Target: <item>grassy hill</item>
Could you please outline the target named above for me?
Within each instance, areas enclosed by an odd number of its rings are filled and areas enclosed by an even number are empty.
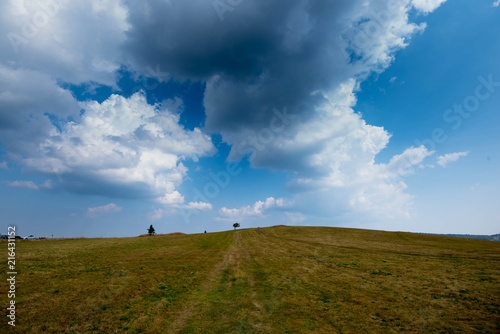
[[[59,333],[338,333],[457,332],[500,333],[500,243],[496,242],[430,235],[319,227],[274,227],[193,235],[168,235],[136,238],[17,241],[17,326],[8,332]],[[2,305],[7,305],[5,284],[1,284]],[[0,325],[6,329],[6,319]]]

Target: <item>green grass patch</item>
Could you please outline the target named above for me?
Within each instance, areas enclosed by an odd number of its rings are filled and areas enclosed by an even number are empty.
[[[319,227],[279,227],[190,235],[165,235],[131,238],[45,240],[38,242],[19,241],[16,246],[18,273],[16,300],[16,327],[13,332],[76,333],[113,333],[117,332],[144,333],[178,332],[183,333],[370,333],[464,332],[499,333],[500,326],[500,243],[487,241],[407,233]],[[6,295],[6,286],[2,284],[0,293]]]

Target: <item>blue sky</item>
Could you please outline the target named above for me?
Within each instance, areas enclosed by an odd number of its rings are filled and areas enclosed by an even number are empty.
[[[493,1],[438,0],[342,1],[327,3],[304,1],[277,1],[266,4],[245,0],[233,6],[201,0],[190,3],[149,1],[140,4],[115,0],[104,4],[98,1],[52,2],[45,6],[36,2],[8,1],[1,4],[0,25],[5,33],[0,42],[0,182],[2,230],[15,223],[22,235],[78,237],[134,236],[145,233],[151,223],[159,233],[217,231],[230,229],[235,221],[246,227],[277,225],[318,225],[438,233],[499,234],[500,100],[500,6]]]

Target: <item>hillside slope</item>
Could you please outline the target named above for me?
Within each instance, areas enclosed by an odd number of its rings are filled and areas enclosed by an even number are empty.
[[[500,332],[500,243],[429,235],[320,227],[273,227],[193,235],[174,235],[113,239],[89,239],[26,241],[18,241],[17,326],[13,332],[76,333],[300,333],[318,333],[475,332]],[[2,303],[6,306],[6,284],[1,284]]]

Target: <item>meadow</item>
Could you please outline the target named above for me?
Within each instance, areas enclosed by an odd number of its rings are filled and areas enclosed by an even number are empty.
[[[127,238],[18,241],[16,247],[17,282],[16,305],[16,328],[7,326],[6,308],[2,307],[1,333],[413,333],[500,333],[500,242],[407,233],[321,227],[277,227],[191,235],[175,234]],[[7,305],[7,283],[0,286],[3,306]]]

